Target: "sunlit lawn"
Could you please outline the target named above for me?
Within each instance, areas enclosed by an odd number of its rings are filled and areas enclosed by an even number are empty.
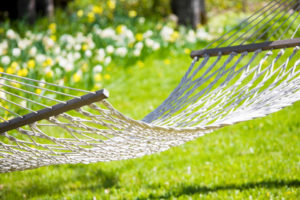
[[[86,165],[80,164],[43,167],[38,169],[9,173],[0,175],[0,199],[94,199],[155,199],[187,199],[191,198],[224,199],[296,199],[300,197],[300,102],[264,118],[242,123],[222,129],[181,146],[174,148],[162,153],[131,160],[92,164]],[[111,67],[111,79],[105,83],[104,87],[110,91],[110,100],[116,108],[136,119],[140,119],[157,106],[170,92],[176,85],[192,60],[186,55],[177,56],[172,54],[168,56],[153,55],[146,59],[144,66],[135,66],[127,67],[119,66]]]

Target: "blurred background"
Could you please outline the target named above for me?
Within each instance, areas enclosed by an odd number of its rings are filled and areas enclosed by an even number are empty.
[[[202,48],[210,42],[238,24],[255,10],[267,3],[260,0],[249,1],[243,0],[230,0],[226,1],[216,0],[126,0],[12,0],[8,1],[1,1],[0,22],[0,72],[46,81],[62,85],[91,90],[98,90],[105,87],[118,94],[110,100],[120,101],[123,97],[115,85],[124,77],[128,77],[128,72],[121,70],[134,70],[136,66],[140,70],[149,66],[149,70],[155,71],[154,76],[163,77],[167,71],[160,68],[157,72],[152,65],[170,66],[174,64],[184,71],[178,73],[177,79],[164,79],[177,83],[190,61],[189,53],[193,50]],[[132,114],[130,106],[119,106],[124,108],[135,117],[141,117],[155,107],[150,100],[149,106],[141,112]],[[42,90],[29,88],[31,92],[45,95]],[[141,92],[146,88],[150,80],[143,82],[145,86],[139,84]],[[5,111],[1,111],[6,118],[11,118],[10,114]],[[2,107],[10,107],[7,103],[0,101]],[[179,55],[183,57],[180,62],[175,60]],[[167,88],[172,88],[176,84],[167,84]],[[24,88],[19,84],[15,84],[15,88]],[[25,114],[20,110],[13,110],[21,114]],[[168,70],[169,76],[173,77],[172,72]],[[162,100],[158,98],[154,103],[158,103]],[[143,103],[146,96],[140,99]]]
[[[27,18],[28,21],[32,23],[39,17],[44,16],[53,17],[55,10],[59,9],[66,11],[71,12],[79,8],[83,9],[95,5],[99,6],[103,9],[109,8],[114,16],[123,16],[129,13],[125,12],[132,10],[137,11],[137,15],[147,17],[156,17],[160,18],[168,16],[172,13],[177,15],[178,17],[183,18],[180,13],[185,13],[185,17],[189,16],[191,12],[199,12],[195,15],[200,14],[200,23],[206,23],[206,10],[209,11],[208,15],[213,15],[220,12],[225,12],[229,10],[233,10],[239,12],[241,11],[246,12],[255,9],[255,7],[259,7],[263,0],[256,0],[252,1],[244,0],[230,0],[226,1],[218,0],[214,1],[210,0],[189,0],[185,1],[173,0],[130,0],[127,1],[123,0],[106,1],[102,0],[62,0],[14,0],[12,1],[5,1],[1,2],[1,15],[2,19],[10,18],[11,19],[22,19]]]
[[[249,1],[245,0],[190,0],[186,1],[174,0],[77,0],[12,0],[8,1],[1,1],[0,23],[0,70],[12,73],[18,71],[19,75],[40,79],[49,79],[53,82],[91,89],[97,89],[101,87],[100,80],[106,81],[110,76],[104,73],[95,77],[93,73],[84,73],[92,70],[104,72],[107,67],[117,65],[126,67],[136,64],[143,66],[144,59],[155,52],[160,52],[161,57],[171,51],[177,54],[189,54],[192,49],[200,48],[237,24],[254,10],[265,4],[260,0]]]

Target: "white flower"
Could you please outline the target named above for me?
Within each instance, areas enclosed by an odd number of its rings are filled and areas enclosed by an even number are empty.
[[[94,32],[95,34],[100,36],[102,31],[103,30],[99,28],[94,26],[93,29],[94,27]]]
[[[92,39],[91,37],[87,42],[89,47],[92,49],[95,48],[95,44]]]
[[[147,47],[148,47],[152,48],[154,44],[154,41],[151,39],[147,38],[145,41]]]
[[[67,56],[67,51],[63,50],[61,52],[62,57],[63,56]]]
[[[167,26],[164,26],[161,31],[160,34],[163,40],[166,41],[170,41],[171,39],[171,37],[174,31],[173,29]]]
[[[60,42],[68,44],[72,46],[75,44],[75,40],[76,39],[72,38],[74,37],[68,34],[65,34],[61,36],[59,40]],[[78,38],[76,38],[77,41],[80,41],[80,39]]]
[[[53,74],[53,69],[52,71],[51,67],[46,67],[44,70],[45,74],[49,73]]]
[[[42,40],[43,36],[43,34],[41,33],[39,33],[32,36],[34,36],[33,40],[34,39],[37,41]]]
[[[144,46],[142,42],[138,42],[135,46],[135,48],[141,50],[143,47]]]
[[[135,49],[133,52],[134,56],[140,56],[141,52],[141,50],[139,49]]]
[[[75,60],[77,60],[81,58],[81,54],[79,52],[75,52],[74,55]]]
[[[39,85],[38,83],[39,87],[45,87],[46,84],[42,83],[46,81],[45,80],[44,77],[42,80],[41,78]]]
[[[20,105],[25,108],[27,107],[27,104],[25,100],[24,100],[20,102]]]
[[[86,50],[85,52],[85,56],[89,58],[90,57],[92,56],[92,51],[90,50]]]
[[[78,32],[76,35],[76,36],[75,40],[80,43],[83,43],[85,40],[85,38],[82,32]]]
[[[58,46],[57,45],[54,49],[54,54],[59,55],[61,51],[61,48]]]
[[[115,38],[116,34],[114,29],[110,28],[108,28],[104,29],[102,32],[101,30],[100,37],[105,38]]]
[[[103,68],[101,65],[96,65],[93,69],[94,74],[95,73],[98,73],[102,72]]]
[[[153,31],[149,30],[147,31],[146,31],[143,35],[144,38],[148,38],[152,36],[153,35]]]
[[[3,40],[0,44],[0,47],[5,50],[8,49],[8,41],[7,40]]]
[[[42,63],[46,60],[46,56],[42,54],[38,54],[36,57],[36,59],[38,63]]]
[[[68,43],[65,48],[68,50],[71,50],[72,49],[72,45],[69,43]]]
[[[74,48],[77,52],[78,51],[82,48],[80,44],[76,44]]]
[[[24,40],[19,40],[18,45],[19,48],[23,50],[29,46],[30,44],[31,46],[31,41],[27,39],[22,39]]]
[[[124,30],[124,35],[125,35],[129,42],[130,43],[131,43],[135,42],[135,38],[133,32],[130,30],[126,28],[125,32]]]
[[[147,47],[152,48],[154,51],[159,49],[160,48],[160,44],[159,43],[154,41],[154,40],[147,38],[145,41]]]
[[[32,36],[32,32],[30,31],[26,31],[25,34],[26,37],[29,38]]]
[[[5,99],[6,99],[6,94],[5,93],[0,91],[0,98]]]
[[[119,47],[121,48],[117,48],[116,51],[116,55],[123,57],[126,56],[126,55],[128,51],[125,47]]]
[[[65,66],[66,66],[68,62],[67,59],[66,59],[62,57],[58,57],[58,63],[61,67],[65,68]]]
[[[60,68],[55,68],[54,71],[55,74],[59,76],[61,76],[63,72],[64,71]]]
[[[22,68],[27,68],[28,66],[29,65],[25,62],[21,64]]]
[[[55,44],[55,43],[52,39],[48,37],[44,37],[43,39],[43,43],[46,48],[52,48]]]
[[[111,57],[109,56],[105,58],[104,63],[106,65],[110,64],[111,60]]]
[[[144,17],[140,17],[138,20],[138,21],[140,24],[144,24],[145,20],[145,18]]]
[[[197,28],[196,36],[198,39],[207,40],[211,40],[212,39],[211,35],[206,32],[203,28],[199,28],[198,30]]]
[[[16,57],[19,57],[21,53],[21,50],[18,48],[13,48],[12,51],[12,55]]]
[[[9,29],[6,33],[7,38],[12,39],[16,39],[17,38],[17,34],[11,29]]]
[[[195,43],[196,41],[196,35],[194,31],[193,30],[189,30],[189,31],[186,38],[187,38],[187,41],[191,43]]]
[[[104,49],[100,48],[102,49],[98,49],[97,54],[97,55],[96,59],[101,62],[103,62],[105,58],[105,53]]]
[[[73,53],[69,52],[66,57],[67,59],[68,60],[72,62],[75,60],[74,55]]]
[[[111,45],[107,46],[106,49],[107,53],[112,54],[114,51],[114,47]]]
[[[97,83],[94,85],[98,88],[101,88],[102,87],[101,83]]]
[[[152,49],[155,50],[161,49],[160,48],[160,44],[157,42],[156,41],[153,45]]]
[[[67,62],[64,67],[64,69],[68,72],[74,69],[74,64],[71,62]]]
[[[1,61],[4,65],[8,65],[11,61],[10,57],[8,56],[3,56],[1,60]]]
[[[37,50],[38,49],[34,46],[30,48],[32,49],[29,50],[29,55],[33,57],[34,56],[36,56]]]
[[[58,85],[60,86],[64,86],[64,80],[62,79],[58,81]]]

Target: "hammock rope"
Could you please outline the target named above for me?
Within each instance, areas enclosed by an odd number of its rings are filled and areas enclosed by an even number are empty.
[[[300,99],[300,63],[299,54],[300,39],[296,38],[300,24],[293,30],[292,26],[299,23],[299,4],[294,0],[278,0],[270,2],[247,19],[242,21],[240,25],[226,33],[203,50],[192,52],[193,61],[178,85],[164,102],[141,120],[134,120],[116,110],[106,99],[108,95],[105,90],[93,92],[73,88],[5,73],[0,72],[0,100],[10,104],[9,108],[0,106],[0,141],[0,172],[30,169],[48,165],[71,163],[85,163],[129,159],[160,152],[204,135],[222,127],[270,114],[292,104]],[[288,40],[269,41],[280,32],[279,39],[284,38]],[[250,44],[252,50],[247,43],[261,41],[261,43]],[[215,49],[206,49],[213,45]],[[236,43],[240,46],[231,46]],[[227,43],[231,45],[224,48]],[[40,90],[39,94],[34,90]]]
[[[231,35],[216,47],[216,48],[220,47],[223,43],[234,37],[238,32],[242,32],[242,30],[257,19],[265,14],[266,17],[273,13],[276,9],[276,8],[272,10],[273,7],[277,5],[280,5],[275,1],[270,1],[269,3],[257,11],[247,18],[231,29],[214,41],[208,44],[204,49],[206,49],[214,44],[215,44],[223,39],[227,36],[229,35],[229,33],[233,32],[233,34]],[[286,0],[284,2],[288,1],[290,0]],[[267,13],[269,14],[266,14]]]
[[[242,33],[243,36],[247,36],[248,33],[249,35],[253,29],[254,32],[256,27],[265,26],[263,25],[268,24],[263,20],[267,20],[270,17],[275,17],[278,12],[279,8],[281,11],[286,13],[290,11],[295,4],[289,4],[294,2],[294,0],[286,0],[282,1],[270,1],[274,3],[276,3],[270,8],[268,8],[268,5],[262,8],[266,8],[265,12],[259,13],[256,17],[256,13],[252,15],[247,19],[243,21],[238,25],[223,35],[218,39],[207,45],[205,49],[208,47],[213,46],[213,44],[217,44],[216,48],[224,46],[230,46],[229,44],[233,45],[237,45],[239,44],[234,44],[234,42],[230,42],[230,40],[236,40],[236,38],[243,39],[238,34]],[[230,35],[225,40],[220,42],[221,39],[224,39],[230,32],[234,32]],[[284,3],[289,3],[288,6],[283,6],[286,4]],[[294,12],[293,9],[292,12]],[[255,19],[250,19],[253,18]],[[241,42],[243,41],[242,39]],[[219,41],[220,43],[218,44]]]

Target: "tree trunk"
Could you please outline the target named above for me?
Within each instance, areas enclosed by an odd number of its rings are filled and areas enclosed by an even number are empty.
[[[205,24],[207,23],[207,19],[205,7],[205,1],[203,0],[171,0],[171,8],[174,14],[177,15],[179,24],[190,25],[191,25],[195,28],[200,24]]]
[[[54,7],[54,1],[52,0],[35,0],[36,2],[36,9],[38,13],[44,16],[53,17]]]
[[[52,0],[18,0],[17,3],[17,9],[18,17],[20,18],[24,18],[31,24],[35,22],[37,15],[41,15],[43,16],[45,15],[51,18],[53,17],[54,9],[54,1]]]
[[[247,11],[247,0],[242,0],[242,11],[245,12]]]
[[[46,0],[46,13],[49,18],[53,18],[54,12],[54,1],[52,0]]]
[[[200,23],[203,24],[207,24],[207,16],[206,11],[205,0],[199,0],[200,4]]]
[[[298,11],[300,11],[300,0],[298,0],[294,6],[293,5],[293,10]]]
[[[29,23],[33,24],[35,20],[36,16],[36,1],[34,0],[18,0],[17,3],[17,8],[18,18],[25,18]]]

